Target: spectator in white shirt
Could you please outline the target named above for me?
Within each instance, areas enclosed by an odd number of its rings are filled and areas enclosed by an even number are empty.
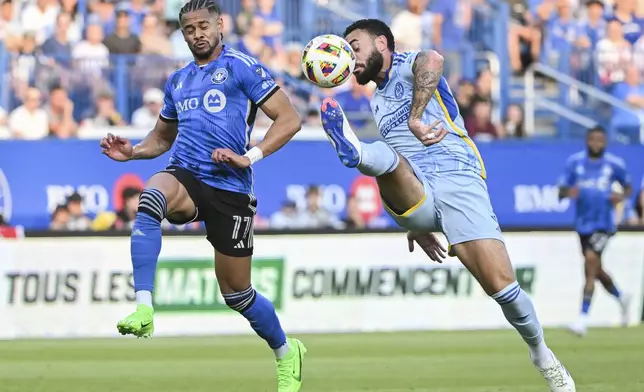
[[[429,40],[431,30],[432,32],[435,15],[427,11],[428,0],[408,0],[408,9],[400,12],[393,19],[391,29],[396,38],[396,46],[399,51],[417,51],[427,47],[432,47]]]
[[[295,202],[288,200],[283,203],[283,204],[280,210],[275,212],[271,215],[270,219],[269,228],[277,230],[288,230],[299,229],[303,228],[304,221],[299,217]]]
[[[602,83],[607,84],[617,83],[624,80],[624,71],[627,66],[631,64],[632,58],[631,44],[624,38],[622,24],[616,20],[610,20],[607,25],[607,32],[606,37],[598,42],[596,50],[597,59],[599,66],[599,75]]]
[[[637,67],[641,73],[644,73],[644,36],[643,36],[635,43],[633,53],[634,58],[634,62]]]
[[[342,224],[336,216],[324,208],[321,204],[321,192],[318,186],[313,185],[309,187],[306,193],[307,204],[305,208],[298,212],[298,222],[300,222],[303,228],[312,229],[320,229],[341,228]]]
[[[67,207],[69,214],[69,218],[66,224],[67,230],[74,231],[86,231],[90,229],[92,221],[85,214],[83,210],[83,198],[79,193],[74,193],[67,198]]]
[[[72,57],[76,62],[78,69],[85,74],[100,75],[102,70],[109,65],[109,49],[102,43],[104,36],[103,27],[94,19],[90,25],[87,26],[86,35],[86,39],[78,43],[72,50]]]
[[[164,93],[159,89],[153,88],[147,90],[144,94],[143,101],[144,105],[135,111],[132,118],[132,125],[141,128],[153,128],[159,117],[160,112],[163,105]]]
[[[11,114],[9,118],[9,128],[14,138],[23,139],[40,139],[48,136],[49,130],[47,112],[41,108],[41,92],[35,88],[29,88],[23,105],[15,109]]]
[[[59,9],[57,2],[53,2],[50,0],[37,0],[36,4],[31,5],[26,7],[21,16],[21,24],[36,29],[36,40],[38,45],[42,44],[47,38],[47,34],[53,31]]]

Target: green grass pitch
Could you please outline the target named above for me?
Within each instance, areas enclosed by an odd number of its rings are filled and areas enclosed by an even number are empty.
[[[261,340],[253,336],[235,337],[204,338],[157,338],[149,340],[127,338],[96,340],[0,341],[0,392],[16,392],[260,392],[276,390],[273,356]],[[546,392],[547,388],[529,361],[526,348],[512,330],[502,331],[393,333],[383,334],[329,335],[299,336],[309,349],[304,368],[302,392],[411,392]],[[549,344],[575,377],[579,392],[644,392],[644,328],[624,329],[594,329],[582,340],[559,330],[548,330],[546,334]]]

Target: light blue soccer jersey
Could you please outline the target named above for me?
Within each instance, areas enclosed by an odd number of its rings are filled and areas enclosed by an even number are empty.
[[[579,234],[588,235],[598,231],[612,233],[616,231],[614,215],[614,208],[610,200],[613,182],[618,182],[624,187],[631,186],[631,180],[623,160],[616,156],[606,152],[600,159],[591,159],[586,152],[582,151],[571,156],[567,161],[564,174],[560,181],[561,186],[571,187],[576,186],[580,189],[579,195],[575,203],[575,229]]]
[[[200,180],[213,187],[224,190],[249,194],[253,192],[253,175],[251,169],[234,169],[225,164],[215,164],[210,158],[216,148],[228,148],[240,155],[247,151],[258,107],[268,100],[279,88],[265,67],[256,60],[225,45],[218,59],[204,66],[200,66],[193,62],[172,74],[166,84],[164,105],[160,114],[162,118],[178,121],[178,135],[171,154],[170,163],[181,167],[191,172]]]
[[[392,65],[384,82],[378,86],[371,101],[371,108],[380,132],[385,141],[399,153],[417,165],[425,173],[472,170],[485,178],[486,174],[483,162],[475,145],[468,135],[456,101],[445,79],[441,77],[437,90],[428,104],[422,117],[423,124],[431,124],[440,119],[449,133],[441,142],[430,146],[425,146],[409,131],[408,122],[410,115],[413,91],[413,76],[412,68],[418,52],[393,53]]]

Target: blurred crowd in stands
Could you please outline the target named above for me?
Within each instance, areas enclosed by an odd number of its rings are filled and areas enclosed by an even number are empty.
[[[340,214],[335,214],[324,207],[320,187],[312,184],[307,190],[305,203],[301,207],[291,200],[284,201],[281,208],[270,216],[264,216],[260,213],[256,214],[254,224],[256,229],[285,230],[351,230],[389,228],[394,226],[380,208],[367,212],[361,203],[371,203],[371,200],[362,200],[358,193],[349,194],[345,211]],[[125,188],[123,192],[123,207],[117,212],[102,212],[91,218],[82,209],[83,198],[78,192],[68,196],[65,203],[57,206],[52,214],[49,230],[60,232],[70,231],[74,232],[93,231],[97,232],[114,231],[131,231],[138,208],[138,200],[141,190],[137,188]],[[635,197],[619,204],[615,210],[615,222],[623,227],[644,225],[644,178],[640,190],[635,189]],[[166,230],[192,231],[204,229],[202,222],[194,222],[184,225],[172,225],[165,219],[161,226]],[[0,213],[0,227],[6,227],[6,223]]]
[[[50,137],[63,139],[83,136],[88,130],[129,125],[145,130],[153,127],[162,105],[164,84],[171,73],[191,60],[191,54],[184,41],[177,17],[184,0],[132,0],[128,2],[105,0],[0,0],[0,72],[2,76],[0,102],[0,138],[39,139]],[[399,52],[432,47],[445,56],[445,73],[456,97],[469,134],[479,141],[533,136],[526,131],[522,98],[512,100],[501,108],[498,101],[498,77],[491,67],[474,66],[474,53],[491,48],[478,42],[476,26],[485,17],[494,24],[493,7],[501,1],[510,3],[510,21],[507,38],[508,60],[514,79],[518,80],[529,65],[536,61],[555,67],[565,61],[571,75],[584,82],[599,87],[626,103],[644,116],[644,0],[633,0],[378,0],[383,19],[390,22]],[[301,51],[309,36],[289,34],[273,0],[222,0],[225,42],[265,63],[290,97],[307,125],[317,126],[319,105],[324,97],[333,95],[342,105],[355,129],[374,129],[368,102],[375,86],[360,86],[352,81],[336,89],[317,89],[305,81],[300,64]],[[360,228],[387,225],[378,217],[366,217],[358,212],[354,195],[349,198],[346,211],[341,217],[321,207],[319,189],[313,185],[308,191],[306,206],[286,202],[274,216],[257,216],[256,227],[286,229],[311,228]],[[90,218],[83,214],[81,195],[73,194],[53,212],[50,229],[55,230],[101,230],[129,228],[136,212],[136,203],[140,190],[132,188],[123,191],[124,205],[122,210]],[[644,223],[644,195],[640,194],[633,205],[618,211],[619,222],[626,224]],[[615,109],[612,122],[618,123],[631,116],[627,111]],[[280,2],[299,10],[302,2],[316,4],[317,0],[289,0]],[[168,225],[168,229],[187,230],[199,228],[200,223],[180,227]],[[257,126],[267,126],[268,118],[258,116]],[[324,28],[327,21],[321,16],[315,23]]]
[[[381,210],[366,212],[358,206],[361,201],[357,193],[350,194],[346,203],[346,212],[337,215],[325,208],[322,202],[322,193],[320,187],[316,185],[310,185],[306,191],[304,203],[301,207],[291,200],[286,200],[278,211],[269,216],[265,216],[260,213],[256,214],[254,224],[256,229],[293,230],[327,229],[328,230],[380,228],[391,227],[391,223],[383,214]],[[51,216],[49,230],[58,232],[73,231],[131,231],[138,209],[138,203],[141,189],[132,187],[124,188],[122,193],[123,207],[117,211],[101,212],[92,217],[83,210],[83,197],[78,193],[74,193],[67,197],[64,203],[57,206]],[[163,229],[186,231],[204,229],[202,222],[194,222],[184,225],[174,225],[165,220],[162,224]],[[4,224],[0,213],[0,226]]]
[[[60,138],[75,137],[86,128],[127,125],[144,128],[152,127],[160,109],[164,82],[172,71],[190,61],[191,54],[184,42],[177,18],[182,0],[133,0],[129,2],[90,0],[80,8],[77,0],[2,0],[0,11],[0,34],[7,64],[3,81],[9,87],[0,101],[5,106],[0,113],[0,138],[37,139],[50,136]],[[511,5],[511,20],[508,39],[509,61],[515,74],[520,74],[531,61],[554,64],[563,56],[570,57],[574,75],[591,83],[597,80],[617,97],[640,109],[644,109],[644,84],[640,81],[644,67],[644,2],[635,0],[580,0],[507,0]],[[457,95],[470,132],[477,138],[488,139],[524,136],[522,107],[511,102],[504,108],[496,107],[490,95],[493,76],[488,69],[468,70],[475,47],[470,35],[474,23],[496,0],[383,0],[384,20],[390,20],[399,51],[433,48],[444,54],[446,73]],[[275,0],[242,0],[235,7],[237,15],[223,14],[225,42],[267,64],[308,123],[317,124],[320,99],[335,94],[347,110],[358,128],[369,125],[368,99],[374,87],[363,88],[352,83],[331,90],[319,90],[304,82],[300,64],[302,45],[309,37],[300,37],[300,41],[284,42],[284,25],[275,8]],[[125,102],[119,102],[115,93],[127,89]],[[291,0],[294,8],[306,0]],[[258,125],[265,125],[266,119],[259,118]]]

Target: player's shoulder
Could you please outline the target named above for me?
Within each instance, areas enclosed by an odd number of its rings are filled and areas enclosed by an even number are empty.
[[[187,72],[189,67],[191,63],[187,64],[181,68],[174,71],[168,78],[167,82],[167,86],[172,87],[176,89],[178,86],[181,76]]]
[[[586,151],[579,151],[570,155],[566,162],[569,164],[573,164],[578,163],[582,161],[586,158],[587,154]]]
[[[607,152],[604,155],[605,160],[611,164],[618,167],[625,168],[626,165],[624,160],[616,155]]]
[[[417,51],[411,51],[407,52],[394,52],[392,62],[392,67],[397,68],[402,66],[406,64],[411,65],[414,61],[416,57],[419,52]]]
[[[226,48],[222,55],[222,59],[233,66],[238,67],[246,67],[250,68],[261,63],[255,58],[251,56],[233,48],[227,47]]]

